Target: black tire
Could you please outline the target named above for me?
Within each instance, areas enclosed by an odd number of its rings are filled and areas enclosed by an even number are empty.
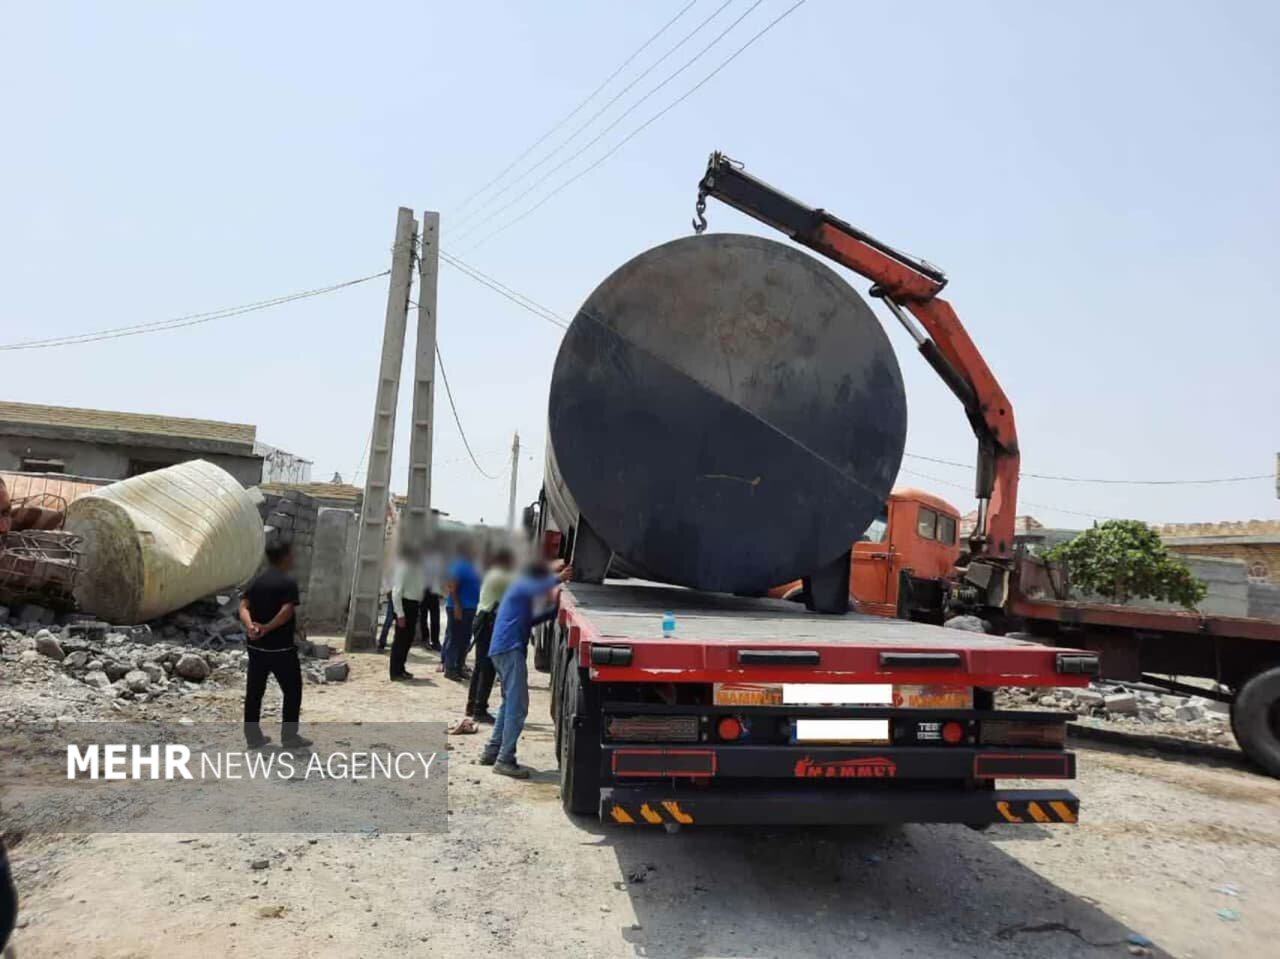
[[[594,815],[598,813],[600,798],[600,741],[598,721],[588,708],[581,673],[571,659],[565,665],[564,695],[561,702],[559,761],[562,805],[567,813],[575,815]]]
[[[535,670],[544,673],[550,672],[551,663],[555,641],[556,624],[544,624],[536,628],[535,636],[533,661]]]
[[[559,760],[561,747],[563,725],[562,718],[565,710],[564,701],[564,679],[566,671],[565,664],[569,651],[557,642],[552,651],[551,698],[551,710],[553,722],[556,755]]]
[[[1240,686],[1231,707],[1232,727],[1241,748],[1248,757],[1273,777],[1280,778],[1280,666],[1257,674]]]

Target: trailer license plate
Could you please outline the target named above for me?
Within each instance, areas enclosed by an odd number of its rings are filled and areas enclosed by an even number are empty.
[[[888,743],[890,738],[889,719],[795,719],[792,740],[798,743]]]

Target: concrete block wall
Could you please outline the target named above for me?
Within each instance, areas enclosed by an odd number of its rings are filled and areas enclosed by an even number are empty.
[[[294,553],[294,575],[299,585],[301,604],[299,620],[303,625],[310,626],[310,587],[318,509],[313,498],[299,491],[291,490],[281,495],[265,493],[259,508],[264,524],[276,530],[275,536],[292,544]]]
[[[1267,582],[1250,582],[1248,586],[1248,596],[1249,616],[1264,619],[1280,622],[1280,585]]]
[[[1207,615],[1242,617],[1248,615],[1249,599],[1245,564],[1239,560],[1204,556],[1181,556],[1193,575],[1205,583],[1207,590],[1207,596],[1198,607],[1199,611]],[[1126,605],[1134,607],[1175,611],[1183,609],[1179,604],[1160,602],[1147,598],[1132,598]],[[1091,597],[1087,601],[1104,601],[1099,597]]]
[[[321,507],[318,512],[311,562],[309,593],[311,597],[308,622],[312,629],[341,631],[345,629],[355,564],[358,514],[350,509]]]

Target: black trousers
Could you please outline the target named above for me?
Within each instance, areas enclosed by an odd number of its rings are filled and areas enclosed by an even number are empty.
[[[274,676],[281,690],[283,698],[282,721],[287,735],[291,728],[295,731],[299,720],[303,689],[303,683],[299,659],[295,649],[275,652],[250,649],[248,655],[247,680],[244,713],[244,723],[256,728],[260,720],[262,700],[269,676]]]
[[[17,891],[12,879],[6,852],[2,840],[0,840],[0,951],[4,949],[16,924],[18,908],[18,902]]]
[[[474,626],[475,666],[471,677],[466,712],[468,716],[488,711],[489,698],[494,684],[496,673],[492,662],[489,657],[489,650],[496,618],[496,610],[484,610],[476,613]]]
[[[393,680],[404,673],[408,653],[417,627],[422,605],[416,600],[402,599],[405,623],[403,628],[397,620],[390,656],[389,674]]]
[[[422,602],[421,620],[422,639],[426,647],[435,650],[440,650],[443,638],[440,628],[440,609],[441,595],[428,590],[424,594]]]

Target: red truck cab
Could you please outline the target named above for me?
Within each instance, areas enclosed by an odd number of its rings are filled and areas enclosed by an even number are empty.
[[[960,555],[958,530],[960,518],[958,510],[942,498],[915,488],[899,488],[890,493],[884,510],[869,526],[862,539],[853,544],[849,593],[860,613],[924,621],[939,621],[943,606],[940,594]],[[803,582],[797,580],[769,591],[770,597],[803,600]]]

